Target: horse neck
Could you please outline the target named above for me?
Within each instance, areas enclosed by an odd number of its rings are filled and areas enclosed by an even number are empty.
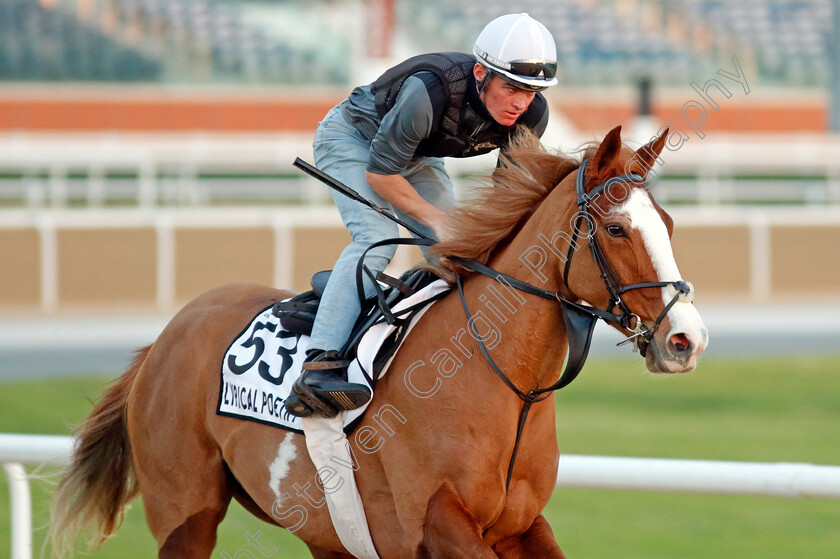
[[[481,275],[473,275],[465,286],[465,295],[474,315],[478,332],[497,364],[518,387],[526,392],[535,388],[548,386],[557,380],[568,346],[566,331],[559,302],[518,291],[495,280]],[[546,245],[565,224],[567,234],[575,205],[570,201],[566,202],[553,192],[527,221],[512,241],[495,253],[488,263],[493,269],[541,288],[553,291],[562,290],[562,260]],[[530,255],[545,253],[547,260],[538,273],[527,262]],[[557,247],[568,249],[568,245],[556,242]]]

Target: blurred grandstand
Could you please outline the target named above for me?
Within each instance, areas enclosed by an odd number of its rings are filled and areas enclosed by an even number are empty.
[[[823,132],[828,117],[821,96],[829,81],[828,36],[831,24],[830,0],[565,0],[482,1],[402,0],[394,2],[366,0],[0,0],[0,203],[29,205],[137,201],[144,205],[162,203],[310,201],[324,198],[305,194],[307,181],[295,179],[290,164],[295,155],[306,155],[316,121],[355,84],[367,81],[400,57],[431,50],[468,50],[479,29],[493,17],[511,10],[527,11],[545,23],[556,37],[561,63],[562,87],[549,93],[555,109],[550,141],[567,149],[617,124],[631,125],[638,106],[633,88],[641,79],[654,84],[654,120],[667,123],[687,100],[689,82],[703,83],[737,58],[754,91],[770,88],[780,93],[770,105],[728,104],[708,125],[723,132]],[[680,163],[680,154],[662,174],[674,185],[666,190],[673,201],[770,201],[815,202],[836,200],[836,169],[773,169],[744,176],[736,190],[729,179],[739,174],[726,165],[717,176],[701,175],[700,164]],[[458,174],[468,175],[486,163],[467,160],[453,165]],[[232,146],[247,132],[251,148],[244,160]],[[382,52],[371,53],[372,37],[394,34]],[[769,175],[783,180],[756,185]],[[701,149],[715,151],[713,140]]]
[[[342,15],[353,2],[314,0],[233,1],[189,0],[1,0],[0,5],[0,80],[74,81],[219,82],[278,84],[350,84],[355,41],[360,33]],[[419,50],[463,50],[488,20],[512,10],[525,11],[544,22],[556,37],[566,84],[619,84],[635,78],[642,71],[659,83],[682,85],[704,70],[713,72],[737,51],[764,84],[825,85],[828,74],[826,36],[830,30],[831,10],[829,0],[565,0],[473,0],[458,2],[439,0],[404,0],[397,3],[400,28]]]
[[[1,0],[0,5],[0,79],[41,81],[190,82],[282,83],[286,84],[345,83],[349,78],[346,61],[346,39],[321,31],[316,20],[307,20],[302,3],[268,3],[264,6],[250,2],[212,2],[208,0]]]
[[[830,0],[522,0],[471,0],[457,3],[434,0],[0,0],[0,148],[0,203],[32,205],[135,200],[141,203],[179,203],[307,200],[305,182],[290,180],[292,154],[304,156],[317,119],[355,84],[368,81],[400,57],[432,50],[468,50],[479,29],[493,17],[508,11],[527,11],[545,23],[556,37],[561,63],[561,89],[549,93],[556,110],[549,140],[568,148],[618,123],[631,124],[638,106],[633,87],[642,79],[655,86],[654,117],[663,122],[681,108],[690,82],[702,84],[737,58],[754,91],[772,86],[782,99],[763,112],[742,104],[728,106],[708,125],[723,132],[822,132],[825,128],[825,104],[819,97],[829,83],[828,36],[831,30]],[[698,170],[675,161],[662,175],[675,181],[672,200],[731,201],[761,199],[763,188],[749,188],[750,175],[739,189],[715,188],[715,177],[698,182]],[[770,201],[833,201],[837,171],[811,168],[804,173],[782,169],[771,172],[785,179],[804,174],[805,186],[784,181],[768,191]],[[255,152],[271,156],[237,161],[230,146],[248,132]],[[472,161],[454,165],[464,176],[485,164]],[[374,37],[386,37],[383,51],[372,53]],[[70,140],[73,150],[61,145],[76,132],[87,136]],[[289,157],[284,164],[275,153],[279,150]],[[813,185],[830,174],[824,188]]]
[[[569,150],[621,123],[625,140],[639,144],[666,124],[683,143],[665,153],[654,184],[659,201],[689,208],[680,218],[695,233],[697,261],[687,266],[696,276],[708,271],[707,290],[717,280],[722,294],[735,286],[761,300],[782,286],[800,292],[799,280],[773,268],[792,229],[807,221],[810,235],[819,233],[823,245],[840,248],[840,136],[829,133],[830,110],[840,111],[840,33],[839,0],[187,0],[0,0],[0,248],[21,251],[12,271],[0,269],[0,307],[24,301],[49,310],[71,301],[110,300],[105,279],[110,261],[63,256],[62,247],[93,245],[73,235],[86,227],[116,235],[114,228],[143,240],[148,259],[138,274],[153,266],[144,297],[162,310],[230,277],[213,275],[223,241],[236,238],[227,232],[207,242],[205,257],[189,272],[179,270],[192,231],[216,220],[243,227],[272,241],[273,268],[246,279],[305,287],[312,262],[288,265],[289,254],[323,252],[323,265],[329,265],[346,235],[337,216],[330,213],[327,189],[291,167],[296,155],[311,160],[311,141],[317,121],[356,84],[366,83],[403,57],[435,50],[469,51],[480,28],[501,13],[527,12],[546,24],[557,40],[561,85],[546,92],[552,119],[544,140],[550,146]],[[459,193],[494,166],[495,155],[447,162]],[[701,247],[709,239],[733,244],[733,231],[739,231],[729,277],[716,268],[719,251]],[[840,253],[812,289],[840,297]],[[300,250],[296,227],[329,227],[332,237]],[[66,280],[78,271],[78,298],[68,295]],[[121,258],[123,243],[99,252]],[[230,259],[239,262],[241,244],[230,245]],[[135,281],[113,300],[139,291]],[[792,245],[782,258],[797,257],[800,244]],[[287,207],[311,206],[294,215],[283,213]],[[725,77],[742,71],[743,83]],[[192,277],[202,279],[194,285],[178,283]],[[124,280],[112,279],[116,292]]]
[[[713,73],[737,51],[750,65],[750,74],[758,74],[761,83],[794,86],[825,84],[828,73],[826,38],[831,24],[831,7],[828,0],[666,0],[558,1],[530,0],[515,3],[516,9],[527,12],[546,24],[555,36],[563,69],[564,84],[624,84],[644,73],[660,84],[681,85],[695,78],[698,72]],[[504,0],[473,0],[455,3],[441,0],[402,2],[407,13],[418,14],[412,19],[417,23],[415,37],[429,48],[439,48],[440,39],[452,49],[469,42],[488,20],[510,10],[512,3]]]

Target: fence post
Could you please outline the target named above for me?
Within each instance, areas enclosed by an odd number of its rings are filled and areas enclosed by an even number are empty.
[[[11,559],[32,559],[32,537],[31,528],[32,520],[30,487],[24,467],[18,463],[4,463],[3,468],[8,479],[11,504]]]

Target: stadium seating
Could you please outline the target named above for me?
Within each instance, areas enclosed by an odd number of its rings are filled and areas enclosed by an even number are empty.
[[[626,83],[628,77],[646,75],[663,84],[684,84],[690,71],[699,76],[726,65],[733,55],[755,67],[762,82],[783,85],[823,85],[828,76],[826,37],[830,31],[831,7],[828,0],[616,0],[525,0],[514,4],[516,10],[528,13],[544,23],[555,36],[563,69],[562,80],[568,84],[599,84]],[[412,0],[400,3],[405,19],[411,18],[407,30],[414,30],[414,38],[429,49],[452,48],[462,49],[471,42],[487,21],[511,10],[511,3],[498,0],[467,0],[455,3],[444,0]]]
[[[352,64],[350,42],[360,34],[349,25],[324,25],[339,4],[325,0],[278,0],[271,2],[220,0],[93,0],[84,3],[67,0],[0,0],[0,80],[146,81],[317,84],[349,84]],[[826,41],[830,29],[831,9],[830,0],[526,0],[514,3],[504,0],[397,0],[399,29],[419,50],[465,49],[489,19],[512,10],[525,11],[546,24],[555,36],[562,62],[564,83],[585,85],[626,83],[628,79],[645,75],[662,84],[683,84],[693,75],[704,75],[723,66],[735,55],[757,73],[762,83],[809,86],[826,84],[828,59]],[[244,17],[248,9],[276,15],[267,26],[262,17]]]
[[[339,40],[325,40],[321,48],[300,48],[291,41],[244,22],[234,3],[218,3],[207,0],[97,0],[83,5],[63,0],[0,0],[0,80],[139,81],[263,83],[344,83],[348,81],[348,48]],[[301,17],[286,18],[293,22],[312,27],[318,23]],[[289,3],[290,9],[295,9],[296,3]],[[314,26],[309,35],[317,35]]]
[[[745,52],[744,58],[752,57],[762,83],[769,84],[804,86],[824,84],[828,73],[828,48],[826,42],[830,31],[831,9],[828,0],[780,0],[725,2],[721,0],[684,0],[675,4],[684,11],[686,18],[704,22],[715,39],[717,50],[724,56]]]
[[[3,0],[0,4],[0,79],[11,80],[25,80],[130,81],[155,79],[161,71],[160,63],[150,58],[85,24],[74,15],[59,9],[49,9],[31,0]]]

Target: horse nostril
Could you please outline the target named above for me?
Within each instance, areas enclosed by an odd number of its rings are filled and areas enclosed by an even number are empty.
[[[691,344],[687,336],[681,333],[671,335],[669,341],[673,346],[677,354],[678,353],[684,353],[691,349]]]

